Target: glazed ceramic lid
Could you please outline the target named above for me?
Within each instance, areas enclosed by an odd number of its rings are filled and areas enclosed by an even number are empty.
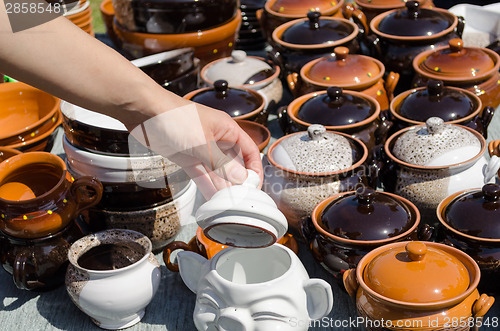
[[[362,6],[370,7],[385,8],[397,8],[402,7],[405,5],[406,1],[398,0],[355,0],[356,3]],[[423,3],[427,0],[418,0],[419,3]]]
[[[470,95],[465,91],[460,89],[455,88],[445,87],[443,81],[430,80],[425,88],[419,88],[414,90],[406,96],[396,105],[395,110],[398,114],[405,118],[416,121],[425,122],[429,117],[437,116],[441,118],[446,122],[455,121],[466,117],[475,112],[480,107],[478,99],[472,99]]]
[[[254,247],[265,247],[273,244],[286,233],[288,228],[287,221],[285,217],[271,197],[261,190],[257,189],[260,179],[257,173],[249,170],[247,180],[241,185],[234,185],[219,191],[198,209],[195,215],[198,224],[207,238],[224,245],[249,248]]]
[[[353,149],[352,145],[348,139],[342,135],[332,132],[326,131],[325,126],[315,124],[308,127],[308,131],[290,135],[281,140],[272,150],[272,157],[274,161],[282,167],[288,170],[309,173],[327,173],[339,171],[350,167],[357,162],[357,151]]]
[[[455,38],[450,40],[448,46],[435,51],[430,52],[420,61],[413,63],[422,71],[424,75],[433,75],[441,77],[444,80],[466,80],[475,79],[491,71],[496,66],[495,62],[486,50],[480,48],[468,47],[464,47],[462,39]]]
[[[420,4],[416,1],[408,1],[405,8],[393,11],[381,19],[377,27],[378,31],[390,35],[412,37],[422,36],[429,37],[442,32],[451,27],[452,23],[449,17],[438,11],[432,9],[420,8]]]
[[[434,246],[427,245],[423,242],[413,241],[404,245],[395,245],[391,248],[383,251],[374,257],[366,266],[363,272],[363,279],[367,286],[378,294],[390,299],[412,303],[430,303],[455,298],[468,290],[471,281],[467,267],[456,257],[449,253]]]
[[[242,116],[258,109],[264,104],[264,100],[262,96],[256,92],[246,89],[230,87],[227,81],[223,80],[216,80],[212,88],[203,89],[191,95],[190,100],[210,107],[224,111],[233,117]]]
[[[301,105],[296,115],[297,118],[305,122],[320,124],[326,126],[342,126],[355,124],[365,120],[371,117],[376,113],[377,107],[366,98],[345,90],[339,87],[329,87],[326,92],[318,94],[310,98]]]
[[[339,1],[323,0],[304,1],[302,0],[278,0],[272,1],[272,0],[268,2],[268,8],[273,11],[279,14],[285,15],[304,16],[310,11],[327,12],[339,5]]]
[[[301,76],[310,81],[316,84],[333,86],[346,87],[361,86],[373,83],[380,79],[383,74],[385,69],[382,63],[370,57],[356,54],[349,54],[349,48],[340,46],[334,49],[334,56],[325,57],[312,61],[304,66],[301,71]]]
[[[381,240],[391,238],[407,231],[411,228],[415,221],[412,217],[412,213],[406,205],[395,197],[382,192],[378,192],[368,187],[361,187],[357,191],[346,194],[330,202],[321,213],[321,217],[318,223],[322,228],[333,235],[347,239],[356,240]]]
[[[462,233],[476,237],[492,239],[500,239],[500,225],[498,221],[500,218],[500,185],[496,184],[486,184],[481,189],[469,191],[459,195],[452,200],[446,207],[444,211],[444,219],[448,225]]]
[[[355,29],[352,25],[340,19],[327,18],[323,19],[320,18],[321,14],[320,12],[309,12],[307,15],[308,20],[299,20],[295,24],[291,24],[281,35],[280,40],[286,43],[296,45],[311,45],[330,44],[346,38],[352,35]]]
[[[217,60],[206,65],[200,73],[205,81],[214,82],[218,80],[226,80],[230,86],[251,85],[272,77],[277,70],[262,59],[256,57],[248,56],[245,51],[239,50],[234,50],[230,57]]]
[[[455,164],[469,160],[480,153],[482,146],[481,141],[472,132],[461,126],[453,124],[447,124],[440,118],[436,117],[432,117],[427,120],[425,125],[416,126],[409,129],[398,137],[392,148],[392,154],[400,160],[413,165],[424,166],[446,166]]]

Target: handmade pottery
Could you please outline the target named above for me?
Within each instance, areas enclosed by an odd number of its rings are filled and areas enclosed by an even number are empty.
[[[59,231],[50,235],[38,238],[19,238],[10,236],[0,232],[0,262],[5,270],[12,275],[15,285],[20,289],[41,291],[52,289],[64,283],[64,276],[68,263],[68,259],[67,254],[70,247],[75,241],[87,234],[83,227],[75,222],[70,222],[68,225]]]
[[[361,259],[356,269],[350,269],[343,274],[345,289],[355,300],[359,316],[367,320],[366,326],[368,330],[376,330],[372,324],[367,323],[383,320],[384,324],[395,330],[437,330],[450,329],[470,330],[471,324],[458,324],[451,321],[476,321],[487,313],[495,299],[484,294],[480,296],[477,288],[480,278],[480,269],[471,257],[457,249],[439,243],[414,241],[394,243],[382,246],[370,252]],[[477,326],[472,322],[472,330]]]
[[[59,232],[75,219],[81,211],[98,203],[102,195],[102,185],[98,180],[92,177],[84,177],[74,180],[68,172],[62,159],[55,155],[45,152],[31,152],[14,156],[0,163],[0,207],[2,211],[0,221],[0,230],[10,236],[20,238],[41,238]]]
[[[338,280],[342,280],[342,275],[344,271],[355,267],[362,257],[370,251],[385,244],[407,240],[429,238],[429,229],[420,230],[420,237],[417,232],[420,220],[420,214],[417,208],[408,200],[393,194],[385,192],[378,192],[368,187],[361,187],[355,191],[345,192],[334,195],[320,202],[314,209],[310,218],[305,218],[301,223],[301,232],[315,259]]]
[[[1,147],[0,148],[0,163],[5,160],[11,157],[23,153],[19,151],[11,148]]]
[[[361,92],[374,98],[378,101],[381,109],[384,110],[389,108],[389,103],[393,98],[393,93],[399,79],[399,74],[392,72],[388,73],[387,77],[384,82],[385,67],[381,62],[373,58],[367,56],[354,54],[349,54],[349,48],[340,46],[334,49],[334,55],[323,57],[309,62],[300,69],[300,75],[297,73],[292,73],[287,76],[288,85],[295,97],[316,91],[325,90],[329,87],[340,87],[346,90],[351,90]]]
[[[114,31],[113,26],[113,22],[115,13],[113,5],[112,0],[103,0],[100,5],[99,8],[103,22],[105,26],[106,33],[109,38],[115,47],[120,47],[120,43]]]
[[[354,0],[354,2],[357,6],[366,16],[368,23],[376,16],[380,14],[390,10],[404,8],[406,1],[396,0]],[[434,8],[433,0],[415,0],[419,2],[421,8]]]
[[[86,314],[101,328],[114,330],[129,327],[139,322],[145,314],[145,309],[155,295],[161,281],[161,271],[159,263],[151,252],[151,242],[146,236],[131,230],[112,229],[89,235],[80,239],[73,244],[69,250],[68,257],[70,264],[67,270],[65,281],[68,294],[75,305]]]
[[[442,80],[446,85],[453,86],[465,89],[477,95],[481,100],[484,106],[489,106],[496,109],[500,104],[500,76],[499,72],[500,64],[500,55],[494,51],[487,48],[471,47],[464,47],[462,39],[451,39],[447,44],[437,48],[423,52],[415,57],[413,61],[413,67],[415,71],[415,75],[413,81],[413,86],[422,86],[426,84],[428,80],[435,79]]]
[[[237,49],[242,50],[263,50],[266,46],[266,40],[257,13],[262,11],[267,0],[241,0],[240,5],[241,13],[243,22],[238,34],[237,43]]]
[[[271,134],[268,128],[263,125],[256,122],[245,120],[235,120],[238,124],[252,139],[258,147],[260,152],[263,152],[267,146],[271,138]]]

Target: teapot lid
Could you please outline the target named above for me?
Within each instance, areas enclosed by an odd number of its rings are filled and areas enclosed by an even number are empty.
[[[257,92],[248,89],[229,87],[228,81],[222,80],[216,80],[214,84],[213,88],[206,88],[188,93],[185,97],[192,101],[217,109],[224,111],[233,117],[241,116],[252,112],[264,106],[264,98]]]
[[[424,122],[431,117],[440,117],[446,122],[456,121],[466,117],[472,114],[481,107],[480,103],[480,99],[472,97],[467,91],[456,88],[449,87],[445,87],[443,81],[429,80],[426,87],[419,88],[412,90],[396,105],[394,110],[403,117],[415,121]]]
[[[468,290],[471,281],[467,267],[455,256],[435,246],[423,242],[414,241],[395,245],[391,248],[382,251],[369,262],[363,272],[363,279],[367,286],[378,294],[391,299],[411,303],[430,303],[455,298]]]
[[[495,66],[495,62],[485,49],[470,47],[464,47],[462,39],[457,38],[449,40],[449,45],[438,50],[429,52],[422,55],[419,60],[415,59],[415,65],[426,75],[431,75],[440,77],[444,80],[464,80],[477,79],[483,76],[488,75]]]
[[[234,185],[221,190],[214,194],[211,199],[200,206],[195,215],[196,220],[206,237],[223,245],[248,248],[266,247],[273,244],[286,233],[288,226],[287,220],[274,201],[270,196],[261,190],[257,189],[260,179],[257,173],[249,170],[247,180],[241,185]]]
[[[392,148],[392,154],[400,160],[413,165],[435,167],[452,165],[467,161],[479,154],[482,148],[482,144],[478,137],[464,127],[457,125],[444,123],[443,119],[436,117],[432,117],[426,120],[425,125],[411,127],[398,137]],[[457,149],[461,150],[457,154]]]
[[[314,60],[306,64],[301,70],[302,77],[313,82],[314,84],[323,85],[344,87],[351,87],[369,85],[379,80],[382,76],[385,70],[383,64],[379,61],[367,56],[354,54],[349,54],[349,48],[342,46],[334,48],[334,56],[325,57]]]
[[[315,0],[311,1],[293,0],[271,0],[266,2],[265,6],[276,13],[283,15],[301,16],[305,16],[309,11],[317,11],[323,13],[329,12],[333,9],[339,6],[339,1],[333,0]]]
[[[347,137],[338,133],[326,131],[325,126],[314,124],[309,126],[307,132],[300,132],[286,136],[275,142],[270,149],[270,155],[273,161],[283,168],[290,171],[314,174],[335,172],[349,168],[359,161],[362,156],[360,152],[350,141]]]
[[[431,37],[440,33],[446,30],[452,26],[452,22],[450,22],[450,13],[447,17],[443,12],[437,10],[425,8],[420,8],[419,2],[415,1],[407,1],[405,7],[405,8],[393,10],[380,20],[376,29],[382,33],[389,35],[409,37]]]
[[[462,193],[449,202],[443,212],[443,219],[449,226],[462,233],[476,237],[492,239],[500,239],[500,224],[498,221],[500,218],[500,185],[492,183],[484,185],[481,189],[472,190]]]
[[[381,8],[393,9],[394,8],[404,7],[406,2],[407,1],[397,0],[355,0],[356,4],[360,4],[363,6]],[[421,3],[423,3],[427,0],[415,0]]]
[[[216,60],[206,65],[202,70],[200,74],[204,80],[211,83],[220,80],[226,80],[230,86],[252,85],[271,77],[275,74],[276,70],[262,58],[247,56],[246,52],[242,50],[233,50],[231,56]]]
[[[373,240],[383,240],[397,236],[407,231],[413,226],[416,221],[414,214],[403,201],[399,199],[394,195],[383,192],[379,192],[367,187],[361,187],[354,192],[347,193],[332,201],[323,209],[318,225],[328,232],[334,235],[345,239],[370,241]]]
[[[377,106],[365,96],[359,93],[355,93],[338,87],[330,87],[324,92],[315,94],[301,105],[296,116],[298,119],[307,123],[314,123],[326,126],[339,126],[354,125],[377,115]]]
[[[316,11],[307,13],[307,19],[300,19],[284,24],[289,24],[278,39],[283,42],[294,45],[319,45],[324,44],[328,45],[339,41],[349,37],[356,31],[355,25],[346,20],[337,18],[327,17],[321,18],[321,13]]]

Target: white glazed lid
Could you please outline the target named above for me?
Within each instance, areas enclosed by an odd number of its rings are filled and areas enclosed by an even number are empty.
[[[254,248],[270,246],[276,242],[278,238],[284,236],[288,228],[287,220],[271,197],[261,190],[257,189],[260,179],[257,173],[249,170],[247,180],[241,185],[236,185],[223,189],[218,192],[198,209],[195,216],[198,224],[203,230],[206,237],[221,244],[235,247]]]

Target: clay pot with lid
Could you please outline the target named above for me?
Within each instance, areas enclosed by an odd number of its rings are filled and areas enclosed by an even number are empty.
[[[370,251],[385,244],[401,241],[417,239],[417,229],[420,222],[420,214],[417,208],[408,200],[393,194],[374,190],[367,187],[360,187],[355,191],[345,192],[334,195],[318,203],[309,218],[304,219],[301,223],[301,232],[313,253],[314,258],[326,268],[337,280],[341,280],[344,271],[355,267],[364,255]],[[421,231],[422,236],[429,232],[430,231]]]
[[[379,103],[382,110],[389,109],[389,103],[393,98],[393,93],[399,79],[399,74],[392,72],[388,73],[387,77],[384,82],[385,67],[381,62],[375,59],[364,55],[350,54],[347,47],[339,46],[334,49],[334,55],[320,58],[309,62],[302,67],[300,73],[292,73],[287,76],[288,85],[295,97],[316,91],[324,90],[331,86],[336,86],[348,90],[359,91],[376,99]]]
[[[314,92],[299,97],[292,101],[287,107],[283,107],[279,109],[278,114],[279,124],[284,134],[306,130],[311,124],[319,124],[324,126],[328,130],[343,132],[361,140],[370,150],[377,144],[385,142],[386,135],[392,124],[385,116],[385,112],[381,113],[379,104],[375,99],[362,93],[343,89],[338,87],[330,87],[325,91]]]
[[[219,80],[215,82],[213,87],[207,87],[193,91],[185,95],[184,98],[210,107],[224,111],[235,119],[250,120],[254,121],[267,126],[268,109],[267,111],[267,101],[264,95],[251,89],[243,88],[230,87],[227,81],[223,80]]]
[[[357,268],[346,271],[343,276],[345,288],[356,301],[358,315],[372,322],[382,320],[394,330],[433,330],[454,329],[469,330],[471,324],[459,325],[451,325],[453,320],[461,321],[471,319],[475,321],[486,314],[496,300],[484,294],[480,295],[477,289],[481,275],[479,268],[473,259],[460,250],[439,243],[414,241],[394,243],[382,246],[366,254],[358,264]]]
[[[297,234],[299,230],[299,221],[305,217],[309,217],[315,206],[321,201],[330,196],[341,192],[352,191],[360,185],[367,186],[369,179],[369,169],[364,166],[368,156],[368,149],[361,141],[345,133],[328,131],[322,125],[310,125],[307,130],[291,134],[283,137],[274,142],[268,149],[267,158],[268,163],[264,164],[264,179],[263,190],[272,197],[286,217],[292,234]]]
[[[412,89],[399,94],[394,99],[390,105],[390,110],[391,114],[395,120],[395,124],[392,129],[396,131],[405,127],[422,124],[430,117],[440,117],[447,123],[465,125],[474,129],[487,138],[487,129],[495,111],[494,108],[487,106],[483,108],[481,99],[473,93],[467,90],[443,85],[443,81],[435,80],[429,80],[426,86]]]
[[[365,15],[368,23],[376,16],[387,11],[397,9],[404,8],[406,1],[396,0],[354,0],[354,2],[357,6]],[[421,8],[434,8],[433,0],[417,0],[419,3]]]
[[[500,226],[499,222],[500,212],[500,185],[491,183],[478,188],[460,191],[445,198],[439,205],[437,209],[437,216],[440,223],[438,234],[438,240],[444,243],[461,250],[473,258],[479,266],[482,275],[479,287],[488,293],[499,293],[500,287],[498,280],[500,273]]]
[[[273,62],[280,66],[283,76],[292,73],[299,73],[302,67],[309,61],[331,54],[336,47],[341,46],[347,47],[351,53],[357,53],[360,49],[360,31],[357,25],[347,19],[321,16],[320,12],[309,12],[306,18],[297,19],[283,24],[277,27],[272,34],[272,50],[268,55]]]
[[[413,81],[413,86],[422,86],[426,84],[428,80],[435,79],[443,81],[445,85],[459,87],[467,90],[477,95],[481,100],[484,106],[488,106],[496,108],[500,105],[500,76],[499,72],[500,64],[500,55],[488,48],[470,47],[464,47],[462,39],[455,38],[450,40],[448,44],[438,48],[424,52],[415,57],[413,61],[413,67],[415,71],[415,75]]]

